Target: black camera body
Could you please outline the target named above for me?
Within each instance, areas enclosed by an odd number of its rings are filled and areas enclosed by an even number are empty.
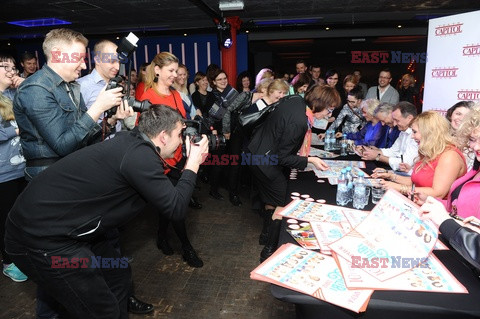
[[[216,135],[211,132],[209,123],[205,119],[198,115],[192,120],[184,120],[186,127],[183,132],[183,141],[184,139],[183,148],[183,155],[186,156],[185,141],[187,136],[189,136],[191,141],[196,144],[200,142],[204,133],[207,136],[209,149],[211,151],[215,151],[223,147],[225,147],[226,143],[225,137],[223,136]]]
[[[135,112],[142,112],[149,109],[152,104],[148,100],[140,101],[137,100],[133,97],[128,96],[124,96],[124,99],[127,100],[129,106],[132,107]],[[110,79],[107,85],[106,90],[114,89],[120,87],[122,88],[122,94],[126,94],[125,88],[120,84],[124,79],[118,75],[117,77]],[[113,116],[117,111],[118,106],[115,106],[106,111],[106,117],[109,118]]]

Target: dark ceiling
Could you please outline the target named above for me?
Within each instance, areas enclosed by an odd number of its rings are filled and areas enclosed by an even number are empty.
[[[212,17],[222,15],[218,0],[73,0],[62,1],[14,0],[7,1],[2,0],[0,15],[0,39],[5,40],[41,36],[53,27],[42,27],[28,28],[7,24],[8,21],[42,18],[58,18],[73,22],[69,27],[82,32],[86,35],[101,34],[124,34],[128,31],[142,32],[156,34],[176,34],[206,32],[212,32],[215,27]],[[333,28],[371,27],[378,28],[401,24],[405,27],[426,27],[429,18],[471,11],[480,8],[480,1],[464,0],[378,0],[374,1],[346,0],[244,0],[244,10],[223,12],[223,16],[239,16],[242,21],[242,31],[249,30],[251,34],[264,31],[315,29],[328,27]],[[221,0],[220,2],[230,2],[233,0]]]

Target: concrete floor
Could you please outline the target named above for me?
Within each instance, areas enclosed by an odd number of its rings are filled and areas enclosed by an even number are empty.
[[[127,225],[122,233],[122,239],[125,255],[134,257],[131,264],[135,287],[135,295],[142,300],[154,304],[155,308],[154,312],[147,315],[130,315],[130,318],[209,318],[260,319],[264,318],[287,319],[295,318],[294,306],[277,300],[270,295],[269,284],[251,280],[248,275],[259,263],[259,255],[262,247],[258,243],[258,238],[261,228],[261,218],[251,210],[247,191],[240,194],[245,205],[236,208],[229,203],[227,190],[219,190],[227,199],[220,201],[208,197],[208,185],[198,182],[200,188],[195,193],[203,205],[202,210],[190,210],[187,222],[187,227],[192,244],[204,262],[203,268],[191,268],[182,259],[179,241],[170,226],[170,243],[176,253],[171,256],[165,256],[156,248],[155,241],[157,218],[153,212],[148,210],[139,215]],[[0,276],[0,318],[35,318],[35,284],[30,281],[16,283],[4,276]]]

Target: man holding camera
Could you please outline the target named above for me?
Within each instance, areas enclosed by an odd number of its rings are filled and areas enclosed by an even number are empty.
[[[43,43],[43,50],[48,62],[42,68],[26,79],[20,86],[14,100],[14,107],[15,117],[19,126],[22,148],[27,161],[25,171],[26,179],[30,180],[59,159],[91,143],[95,138],[99,138],[101,127],[97,122],[99,118],[106,110],[118,105],[117,118],[124,118],[133,114],[133,110],[125,103],[121,103],[122,99],[121,88],[101,91],[92,106],[87,110],[80,91],[80,86],[76,81],[86,66],[84,60],[88,41],[81,33],[68,29],[54,29],[47,34]]]
[[[95,44],[93,52],[93,57],[95,64],[94,70],[89,74],[79,79],[81,93],[88,110],[93,105],[102,91],[112,78],[115,78],[119,70],[120,64],[117,55],[117,45],[109,40],[101,40]],[[152,312],[154,309],[153,305],[144,302],[135,297],[133,291],[133,282],[131,291],[128,297],[128,310],[133,313],[142,314]],[[115,114],[104,121],[109,127],[110,135],[107,137],[113,137],[115,132],[120,132],[122,127],[119,120],[118,122]],[[113,229],[106,233],[107,238],[117,245],[120,250],[119,240],[120,242],[120,234],[117,229]],[[104,117],[102,114],[98,122],[102,123]]]
[[[77,82],[80,84],[80,90],[88,110],[95,103],[100,93],[105,87],[111,78],[115,78],[118,72],[120,64],[116,53],[117,45],[110,41],[106,40],[101,40],[95,44],[93,52],[93,57],[95,64],[94,70],[89,74],[83,77],[79,78]],[[121,130],[121,123],[117,119],[116,115],[114,115],[106,120],[111,135],[112,134]],[[99,119],[100,124],[104,117],[102,113]]]
[[[187,159],[183,173],[175,187],[164,173],[165,159],[173,157],[175,151],[182,142],[183,121],[176,111],[164,105],[155,105],[141,114],[138,130],[118,133],[115,138],[85,148],[60,160],[32,181],[16,202],[9,215],[6,225],[6,248],[16,265],[41,287],[62,304],[71,316],[77,318],[127,318],[127,300],[130,282],[129,269],[111,242],[104,237],[105,232],[118,227],[128,221],[144,208],[147,202],[155,206],[162,215],[174,220],[184,219],[187,206],[195,185],[196,175],[204,154],[208,153],[208,143],[205,135],[198,144],[190,144],[190,138],[186,138]]]
[[[96,100],[88,110],[81,95],[80,86],[76,81],[86,66],[84,60],[88,41],[81,33],[68,29],[54,29],[47,34],[43,43],[43,48],[47,61],[43,68],[26,79],[20,86],[14,100],[14,112],[19,128],[23,154],[26,159],[25,178],[30,181],[51,165],[63,157],[99,139],[102,127],[96,122],[104,112],[114,106],[119,105],[117,116],[121,118],[133,114],[133,110],[121,101],[122,97],[121,88],[100,92]],[[37,294],[37,318],[48,318],[55,315],[55,302],[39,288]]]

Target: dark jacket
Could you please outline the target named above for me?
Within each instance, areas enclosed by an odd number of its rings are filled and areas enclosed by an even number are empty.
[[[307,164],[307,157],[298,156],[297,153],[301,146],[308,128],[306,112],[306,105],[303,98],[297,95],[292,95],[283,98],[274,111],[270,113],[264,123],[257,128],[253,132],[251,141],[248,146],[248,151],[255,155],[272,156],[277,157],[278,161],[278,165],[258,165],[259,169],[270,179],[274,179],[278,174],[282,174],[283,168],[291,168],[304,169]]]
[[[8,235],[28,247],[42,249],[55,249],[77,242],[90,242],[102,235],[108,230],[116,228],[127,222],[143,209],[147,201],[162,214],[170,219],[177,220],[183,219],[195,184],[196,174],[186,169],[175,187],[164,173],[163,165],[152,143],[143,139],[137,131],[117,133],[115,138],[87,147],[69,155],[58,161],[34,179],[19,197],[9,214],[6,228]]]
[[[466,227],[463,227],[454,220],[452,219],[448,219],[441,224],[439,229],[445,239],[447,239],[454,249],[460,253],[466,260],[478,270],[480,270],[480,234]]]

